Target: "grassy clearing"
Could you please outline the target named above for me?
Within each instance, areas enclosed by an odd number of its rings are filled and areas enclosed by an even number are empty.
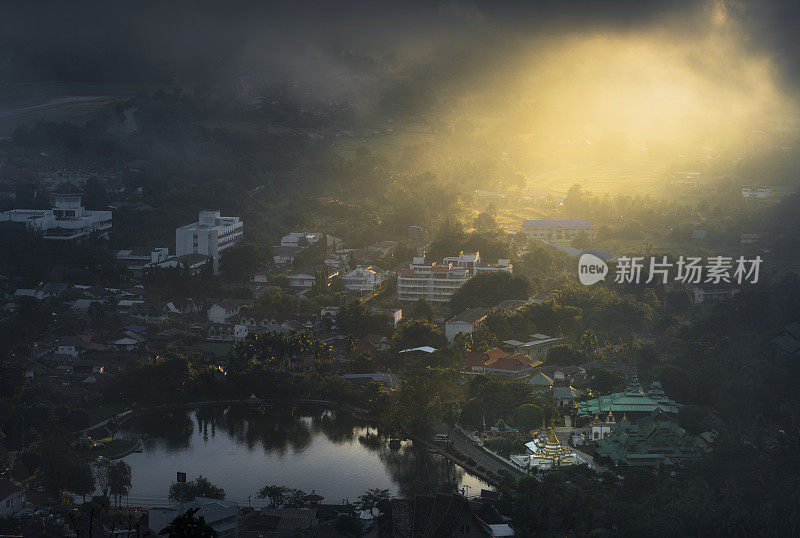
[[[92,458],[103,457],[110,459],[121,456],[135,447],[137,443],[126,439],[112,439],[108,438],[102,440],[103,446],[93,447],[90,452]]]

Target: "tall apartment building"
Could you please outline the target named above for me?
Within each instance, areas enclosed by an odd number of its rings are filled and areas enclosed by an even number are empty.
[[[243,236],[243,221],[238,217],[220,217],[220,211],[204,210],[199,213],[199,221],[176,229],[176,256],[182,256],[188,254],[202,254],[212,258],[214,275],[219,275],[219,260],[224,250],[238,243]]]
[[[484,264],[481,260],[478,252],[465,254],[461,252],[458,256],[444,258],[443,264],[431,263],[426,263],[424,257],[415,257],[409,267],[398,274],[398,301],[416,301],[420,299],[425,299],[431,302],[448,302],[453,294],[467,281],[480,272],[487,272],[504,271],[511,272],[513,268],[509,260],[498,260],[497,264]]]

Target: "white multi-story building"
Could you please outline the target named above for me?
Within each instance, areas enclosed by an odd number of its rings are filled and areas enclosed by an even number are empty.
[[[225,249],[229,248],[239,242],[243,236],[243,223],[239,217],[221,217],[219,211],[209,210],[200,211],[198,222],[182,226],[176,230],[176,256],[182,256],[188,254],[202,254],[212,258],[214,275],[219,275],[219,259]]]
[[[424,257],[415,257],[412,261],[409,268],[401,271],[398,275],[398,283],[397,288],[399,301],[416,301],[420,299],[425,299],[431,302],[448,302],[450,298],[472,275],[468,268],[454,267],[451,263],[440,265],[436,263],[426,264]]]
[[[436,263],[426,263],[424,257],[415,257],[409,267],[398,274],[398,301],[416,301],[420,299],[425,299],[432,302],[448,302],[453,294],[468,280],[480,272],[492,272],[501,271],[512,272],[513,267],[509,260],[498,260],[497,264],[484,264],[478,252],[466,254],[462,252],[457,256],[444,258],[442,266]]]
[[[583,233],[591,238],[594,234],[594,228],[589,220],[524,220],[521,227],[523,232],[527,234],[529,238],[544,241],[569,241],[575,238],[579,233]]]
[[[42,235],[42,239],[67,241],[100,236],[107,237],[112,227],[112,211],[89,211],[83,207],[81,194],[77,191],[65,191],[53,193],[53,208],[48,210],[34,209],[15,209],[0,213],[0,221],[24,223],[28,231]]]
[[[282,237],[280,246],[287,247],[305,247],[312,244],[316,244],[323,236],[323,233],[309,232],[293,232]]]
[[[380,288],[387,277],[387,274],[374,266],[363,267],[359,266],[353,270],[344,275],[343,279],[345,283],[345,288],[351,290],[371,292]]]

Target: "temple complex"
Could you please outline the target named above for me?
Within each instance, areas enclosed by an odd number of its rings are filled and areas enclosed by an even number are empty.
[[[610,458],[616,465],[622,463],[632,466],[648,466],[674,464],[684,460],[700,457],[706,450],[698,439],[690,435],[675,422],[666,417],[660,410],[656,410],[646,417],[630,421],[625,417],[612,427],[611,434],[597,440],[597,455]]]
[[[666,396],[660,382],[654,381],[647,390],[643,388],[635,378],[628,385],[624,391],[577,403],[576,410],[577,415],[585,419],[590,419],[596,415],[599,417],[611,415],[612,422],[616,422],[623,414],[632,419],[645,417],[654,411],[658,410],[667,415],[676,415],[680,405]]]

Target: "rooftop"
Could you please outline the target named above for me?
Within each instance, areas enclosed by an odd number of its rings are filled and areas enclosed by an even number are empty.
[[[583,228],[588,229],[592,228],[591,222],[588,220],[524,220],[522,224],[522,229],[546,229],[561,228],[566,229]]]

